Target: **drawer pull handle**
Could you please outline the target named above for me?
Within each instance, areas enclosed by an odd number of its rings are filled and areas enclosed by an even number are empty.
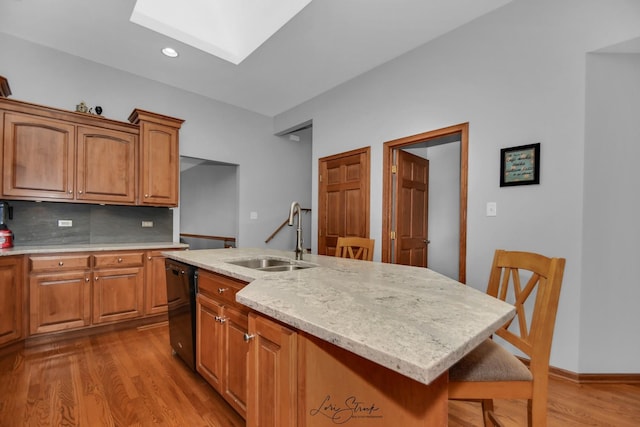
[[[63,261],[59,261],[58,265],[61,266],[65,265],[64,264],[64,262]]]
[[[223,323],[225,323],[227,319],[225,317],[221,316],[215,316],[215,321],[216,321],[222,324]]]
[[[244,333],[244,335],[243,337],[245,342],[248,342],[252,340],[255,336],[254,334]]]
[[[226,291],[230,289],[228,288],[218,288],[218,292],[219,294],[223,294]]]

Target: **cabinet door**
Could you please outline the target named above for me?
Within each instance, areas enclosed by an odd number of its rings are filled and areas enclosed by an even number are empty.
[[[106,270],[98,270],[94,271],[93,299],[93,323],[97,324],[101,323],[135,318],[141,316],[143,312],[144,276],[142,267],[135,267],[131,268],[121,268]]]
[[[136,135],[129,133],[106,129],[81,126],[78,128],[77,165],[77,178],[76,199],[81,200],[135,204],[135,175]]]
[[[167,302],[166,274],[165,265],[165,258],[160,251],[151,251],[147,253],[145,269],[145,315],[149,315],[167,312],[168,307]]]
[[[296,365],[297,357],[297,334],[293,331],[261,316],[251,313],[249,317],[249,333],[252,338],[250,344],[248,359],[248,387],[249,391],[247,405],[247,427],[297,427],[297,369]]]
[[[33,275],[30,278],[30,334],[56,331],[87,326],[90,324],[91,318],[90,314],[91,282],[89,272],[81,271],[74,272]]]
[[[196,320],[196,369],[211,386],[219,392],[222,390],[222,355],[224,327],[221,321],[223,308],[222,305],[211,299],[200,294],[197,295]]]
[[[6,196],[51,199],[74,199],[75,149],[75,129],[73,125],[64,122],[16,113],[7,113],[4,120],[3,173],[3,194]]]
[[[140,180],[140,204],[178,206],[178,177],[179,163],[178,140],[178,128],[151,122],[141,122],[140,133],[140,151],[141,155]]]
[[[240,415],[246,418],[247,384],[247,361],[249,344],[245,340],[245,334],[248,333],[248,315],[232,307],[224,307],[223,320],[225,328],[223,352],[224,367],[223,396]]]
[[[23,286],[22,265],[22,257],[0,257],[0,346],[7,343],[20,339],[22,336],[22,290]]]

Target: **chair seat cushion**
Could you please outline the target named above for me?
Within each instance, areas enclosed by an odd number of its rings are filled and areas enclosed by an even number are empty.
[[[489,381],[532,381],[532,375],[528,368],[517,358],[507,350],[489,338],[473,350],[456,364],[449,369],[449,380],[453,382],[472,381],[476,382]]]

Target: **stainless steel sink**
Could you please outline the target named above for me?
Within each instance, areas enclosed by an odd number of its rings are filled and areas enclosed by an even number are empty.
[[[245,259],[227,262],[231,264],[262,271],[268,271],[277,272],[298,270],[312,267],[315,265],[300,263],[292,260],[262,257]]]

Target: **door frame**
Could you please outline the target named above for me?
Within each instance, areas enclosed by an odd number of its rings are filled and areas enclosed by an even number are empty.
[[[468,142],[469,122],[405,137],[385,142],[383,146],[383,201],[382,224],[382,262],[391,262],[391,234],[392,228],[391,216],[393,212],[393,202],[392,198],[393,190],[393,182],[391,169],[393,164],[393,154],[394,150],[429,140],[460,133],[460,195],[459,236],[459,264],[458,281],[466,284],[466,252],[467,230],[467,204],[468,182]]]

